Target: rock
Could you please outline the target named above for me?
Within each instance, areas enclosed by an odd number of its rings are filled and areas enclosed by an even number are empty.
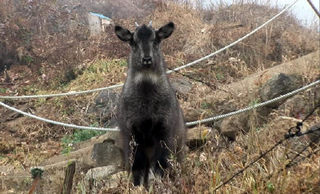
[[[23,117],[23,115],[14,111],[8,110],[10,109],[6,109],[4,113],[1,115],[0,119],[0,123],[14,120],[20,117]],[[30,107],[28,104],[22,104],[24,105],[20,105],[19,104],[18,109],[25,112],[29,112],[28,111]],[[16,104],[15,106],[17,106]]]
[[[184,109],[184,113],[185,121],[188,122],[195,121],[199,119],[199,114],[200,116],[203,112],[199,109],[198,109],[191,107],[187,107],[185,108]]]
[[[121,193],[117,188],[118,184],[126,184],[127,186],[128,182],[130,185],[132,182],[129,177],[127,171],[122,171],[115,173],[103,180],[103,186],[99,192],[100,193]],[[98,183],[99,185],[99,182]]]
[[[293,158],[297,156],[297,153],[301,153],[302,157],[303,155],[307,155],[310,151],[311,150],[305,148],[309,146],[308,145],[310,141],[307,137],[303,136],[304,137],[294,137],[287,140],[288,144],[286,146],[289,152],[286,154],[288,157],[289,158]],[[299,161],[299,157],[300,158],[299,156],[295,161]]]
[[[310,130],[314,130],[315,131],[304,136],[290,138],[288,141],[288,149],[290,152],[286,155],[290,158],[298,157],[294,160],[294,162],[298,162],[306,156],[313,153],[315,151],[319,148],[320,136],[320,123],[317,123],[311,127],[308,127],[308,125],[304,123],[303,127],[302,132],[305,132]],[[297,157],[297,153],[300,153],[300,156]]]
[[[181,78],[171,78],[170,81],[174,90],[179,94],[182,95],[186,96],[191,90],[192,88],[192,83],[185,79]]]
[[[311,147],[315,148],[319,147],[320,137],[320,122],[314,125],[310,128],[309,129],[309,130],[313,130],[316,131],[307,135],[308,139],[313,143],[311,146]],[[319,144],[318,145],[318,146],[315,145]]]
[[[106,179],[113,174],[116,174],[114,173],[118,172],[118,168],[116,166],[110,165],[108,166],[98,167],[90,169],[88,171],[85,176],[85,178],[88,182],[91,179],[97,180],[101,180]]]
[[[187,136],[187,144],[190,149],[193,149],[198,147],[204,144],[211,133],[212,132],[212,128],[207,127],[203,126],[199,126],[201,127],[196,127],[188,129]]]
[[[283,73],[281,73],[274,76],[269,80],[260,88],[259,93],[262,100],[262,101],[266,101],[285,94],[294,90],[302,86],[301,80],[301,76],[295,75],[287,75]],[[282,101],[278,101],[268,105],[266,106],[272,108],[276,108],[281,105],[284,101],[283,99]]]
[[[41,163],[41,167],[42,166],[52,165],[63,161],[77,160],[77,166],[80,168],[89,168],[102,166],[113,165],[121,165],[122,159],[122,153],[120,145],[121,145],[121,140],[119,136],[119,132],[107,132],[107,133],[97,137],[95,137],[85,142],[81,145],[76,146],[77,150],[71,152],[67,154],[55,156]]]
[[[107,106],[109,105],[108,109],[110,109],[115,106],[119,96],[120,95],[111,90],[104,90],[99,93],[95,100],[95,104],[98,106]]]
[[[285,115],[299,119],[302,119],[313,110],[314,106],[320,103],[320,86],[313,88],[306,93],[301,93],[294,96],[288,99],[282,104],[280,105],[278,109],[282,112],[283,115]]]
[[[119,94],[112,90],[103,90],[95,99],[95,104],[91,105],[88,112],[91,113],[95,114],[97,118],[100,122],[105,123],[105,125],[110,127],[114,127],[116,124],[114,117],[118,100],[119,96]]]
[[[188,129],[187,136],[187,141],[198,140],[206,139],[208,137],[212,130],[212,128],[203,126],[199,126],[201,127],[196,127]]]
[[[122,162],[122,152],[120,147],[116,145],[116,144],[115,140],[111,139],[107,139],[101,143],[98,143],[94,144],[93,149],[91,153],[91,157],[94,162],[95,160],[96,166],[116,165],[120,165]]]
[[[108,183],[107,186],[108,188],[112,188],[117,186],[117,182],[118,183],[123,179],[129,179],[128,172],[126,171],[121,171],[119,172],[114,174],[110,176],[110,178],[108,180],[109,185]]]
[[[243,114],[236,115],[229,117],[225,118],[221,123],[220,128],[220,133],[225,136],[229,138],[231,140],[235,140],[239,132],[243,131],[247,132],[249,128],[248,125],[248,117],[249,117],[248,113],[241,113]]]
[[[116,144],[118,145],[122,144],[121,143],[119,135],[119,131],[109,131],[104,134],[97,136],[91,138],[91,139],[78,143],[74,145],[75,150],[78,150],[87,147],[91,146],[97,143],[102,143],[103,141],[111,139],[111,140],[115,140]]]
[[[225,118],[221,121],[216,122],[215,128],[216,127],[219,129],[221,134],[229,138],[229,140],[234,141],[239,133],[239,132],[246,133],[253,127],[257,127],[261,126],[268,121],[268,115],[271,113],[272,109],[268,107],[260,107],[256,109],[248,112],[245,112]]]
[[[96,188],[106,187],[109,189],[116,187],[121,178],[125,176],[126,172],[124,171],[119,172],[119,170],[116,166],[110,165],[108,166],[93,168],[89,170],[88,171],[85,176],[85,185],[87,189],[89,189],[88,193],[100,193]]]

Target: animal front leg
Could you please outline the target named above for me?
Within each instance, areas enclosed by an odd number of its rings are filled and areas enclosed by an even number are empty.
[[[154,169],[156,174],[161,175],[159,176],[163,177],[165,170],[168,168],[169,164],[168,162],[169,152],[165,145],[161,145],[159,149],[157,154],[156,161]]]
[[[132,172],[134,185],[136,186],[141,184],[141,179],[144,178],[144,183],[147,184],[148,175],[146,173],[150,172],[149,171],[149,162],[147,157],[143,149],[138,145],[135,150],[134,157],[134,159],[132,167]]]

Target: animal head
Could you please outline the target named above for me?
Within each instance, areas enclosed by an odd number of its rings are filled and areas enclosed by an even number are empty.
[[[174,30],[174,23],[170,22],[157,30],[153,29],[150,21],[149,25],[138,26],[134,32],[131,32],[127,29],[120,26],[115,26],[115,32],[118,38],[123,41],[128,43],[131,47],[131,52],[130,61],[135,68],[145,69],[149,69],[153,67],[160,66],[161,62],[160,44],[162,40],[167,39],[171,35]]]

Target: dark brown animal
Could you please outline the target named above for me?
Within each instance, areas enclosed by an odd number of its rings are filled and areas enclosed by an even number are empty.
[[[138,26],[133,33],[128,30],[119,26],[115,26],[115,32],[119,39],[128,43],[131,47],[131,51],[128,62],[128,75],[122,91],[118,106],[117,117],[118,124],[123,142],[124,160],[128,169],[132,171],[134,185],[140,185],[142,178],[146,186],[148,183],[148,176],[151,168],[157,174],[164,175],[164,170],[169,167],[168,159],[172,155],[177,157],[178,161],[181,161],[185,147],[186,130],[183,115],[174,91],[170,83],[166,74],[166,65],[160,50],[160,45],[161,41],[169,37],[174,30],[174,24],[170,22],[159,29],[155,30],[149,25]]]

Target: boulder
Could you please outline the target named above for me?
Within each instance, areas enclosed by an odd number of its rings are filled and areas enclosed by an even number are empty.
[[[299,88],[302,86],[302,79],[300,75],[287,75],[283,73],[279,73],[270,79],[260,88],[259,93],[262,101],[266,101],[272,99],[281,95],[287,94],[287,93]],[[274,108],[276,108],[282,104],[285,100],[281,100],[283,101],[278,101],[271,104],[267,105],[267,107]]]
[[[208,138],[212,131],[212,128],[203,126],[199,126],[195,127],[188,129],[187,138],[187,146],[191,149],[196,148],[204,144]]]
[[[313,148],[315,148],[319,147],[320,139],[320,122],[318,123],[317,123],[311,127],[310,126],[309,130],[313,130],[314,131],[313,133],[309,133],[307,136],[310,141],[310,142],[314,143],[310,146]]]
[[[320,86],[319,86],[309,90],[307,94],[305,93],[300,93],[286,100],[284,103],[280,105],[278,109],[280,110],[282,114],[287,116],[299,119],[302,119],[308,114],[312,111],[315,106],[315,105],[320,104]]]
[[[105,187],[109,189],[115,188],[122,178],[128,178],[127,173],[126,171],[121,171],[115,166],[110,165],[112,166],[108,166],[93,168],[89,170],[88,171],[85,176],[85,182],[86,188],[90,189],[91,187],[91,190],[89,190],[89,193],[100,193],[94,188],[100,188],[104,186]]]
[[[108,189],[112,189],[116,187],[117,187],[117,185],[125,180],[128,181],[129,179],[130,181],[129,176],[127,171],[122,171],[118,172],[112,175],[106,180],[104,184]]]
[[[190,122],[195,121],[199,119],[199,115],[201,115],[203,113],[202,110],[191,107],[187,107],[185,108],[184,109],[184,114],[185,120],[186,122]]]
[[[23,115],[14,111],[12,111],[8,109],[6,109],[0,119],[0,123],[1,122],[11,121],[23,116]],[[18,109],[22,111],[27,112],[29,108],[29,105],[25,104],[18,106]],[[14,105],[12,106],[16,106],[18,105]]]
[[[85,176],[86,181],[89,181],[90,179],[97,180],[102,180],[106,179],[113,174],[117,173],[119,171],[117,167],[112,165],[108,165],[110,166],[105,166],[93,168],[88,170]]]
[[[103,186],[99,192],[100,193],[120,193],[122,192],[117,189],[118,184],[124,184],[128,185],[128,183],[131,184],[132,182],[130,179],[127,171],[121,171],[114,174],[113,174],[103,181]],[[93,193],[92,191],[91,193]],[[134,191],[133,193],[135,193]],[[99,185],[99,182],[98,183]]]
[[[92,138],[91,139],[80,144],[75,146],[76,150],[64,155],[55,156],[41,163],[41,166],[53,165],[62,161],[66,161],[75,160],[77,161],[77,168],[90,168],[104,166],[112,165],[116,165],[120,166],[122,161],[121,146],[121,139],[119,136],[119,132],[115,131],[116,132],[108,132],[100,136]]]
[[[243,114],[236,115],[223,119],[220,125],[220,133],[225,136],[229,138],[231,140],[235,140],[238,133],[242,131],[247,132],[249,128],[248,123],[248,117],[249,117],[248,113],[241,113]]]
[[[290,158],[296,158],[293,164],[305,159],[305,156],[307,156],[311,154],[316,151],[319,147],[320,137],[320,123],[317,123],[310,127],[306,124],[303,125],[303,129],[302,130],[303,132],[311,130],[315,131],[304,136],[290,138],[288,141],[289,153],[288,151],[287,156]]]
[[[100,123],[104,123],[106,127],[107,126],[112,127],[116,126],[116,123],[114,118],[118,100],[119,96],[119,93],[118,93],[113,90],[102,90],[95,99],[94,101],[95,103],[89,107],[89,111],[88,112],[89,114],[93,114],[96,116]]]
[[[188,79],[180,78],[170,78],[170,81],[173,88],[179,95],[181,95],[185,96],[191,91],[192,87],[192,83],[187,80]]]
[[[108,139],[100,143],[98,143],[94,144],[91,154],[91,158],[94,162],[95,161],[96,166],[101,166],[112,165],[121,165],[122,161],[122,153],[120,148],[119,145],[116,145],[116,140],[112,139]]]

